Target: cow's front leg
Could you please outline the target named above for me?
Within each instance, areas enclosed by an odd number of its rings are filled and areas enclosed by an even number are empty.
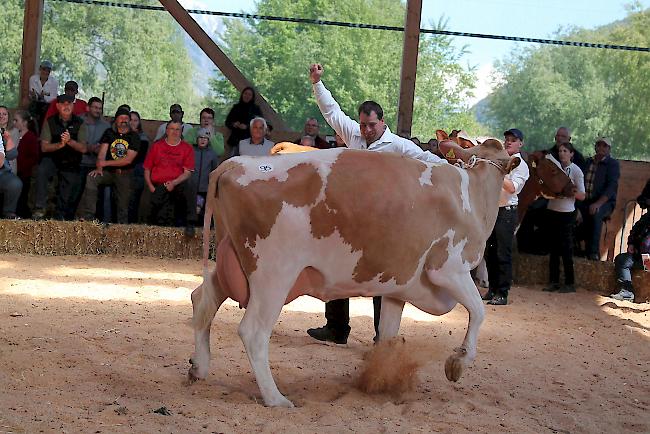
[[[209,371],[210,357],[210,329],[213,318],[226,297],[218,286],[213,286],[211,275],[207,270],[204,270],[204,282],[193,291],[191,296],[193,308],[193,320],[195,343],[195,350],[190,359],[190,368],[188,372],[188,381],[191,383],[199,379],[203,379],[207,377]]]
[[[469,272],[454,275],[445,286],[444,290],[448,291],[449,295],[466,308],[469,315],[468,328],[462,346],[454,350],[454,353],[446,359],[445,368],[445,374],[449,381],[458,381],[462,374],[463,370],[473,362],[476,356],[478,333],[484,318],[484,307],[479,293],[471,277]]]
[[[272,376],[269,363],[269,341],[272,330],[278,318],[287,295],[288,291],[275,291],[269,288],[265,288],[261,291],[251,285],[251,296],[245,314],[239,326],[239,334],[243,342],[254,374],[264,401],[265,405],[271,407],[294,407],[293,403],[281,394]]]
[[[401,300],[387,297],[382,297],[382,301],[379,328],[379,334],[378,341],[388,340],[398,334],[403,310],[405,302]]]

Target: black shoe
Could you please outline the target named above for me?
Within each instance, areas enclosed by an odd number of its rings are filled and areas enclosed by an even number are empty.
[[[488,301],[487,305],[507,305],[507,297],[502,295],[495,295],[492,299]]]
[[[557,283],[552,283],[547,287],[543,288],[542,290],[546,292],[554,292],[560,290],[560,285]]]
[[[493,299],[496,295],[490,288],[482,297],[482,300],[487,301],[489,301]]]
[[[598,253],[593,253],[588,255],[588,259],[592,261],[600,261],[600,255],[596,254]]]
[[[346,344],[349,333],[349,329],[347,332],[338,332],[326,326],[318,328],[311,328],[307,330],[308,335],[317,340],[322,341],[326,341],[333,342],[337,344]]]
[[[193,225],[190,225],[186,226],[184,233],[186,237],[194,237],[195,233],[195,228]]]
[[[561,293],[575,293],[576,291],[576,289],[574,285],[572,284],[570,285],[565,285],[559,288],[558,292]]]

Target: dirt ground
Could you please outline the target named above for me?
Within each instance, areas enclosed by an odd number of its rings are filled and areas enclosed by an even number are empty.
[[[401,396],[365,395],[354,387],[364,353],[372,348],[372,301],[358,298],[351,301],[352,333],[346,346],[321,344],[306,336],[306,328],[323,325],[323,302],[303,296],[285,307],[271,339],[271,366],[280,390],[298,406],[293,409],[264,408],[236,329],[244,311],[228,301],[220,310],[212,328],[212,367],[208,379],[187,387],[184,382],[193,345],[190,292],[200,282],[200,261],[178,261],[121,257],[49,257],[0,255],[0,433],[72,432],[95,433],[197,433],[201,432],[236,433],[405,433],[426,432],[595,433],[650,432],[650,305],[617,302],[580,289],[577,294],[547,294],[536,288],[513,287],[510,306],[487,307],[476,361],[457,384],[446,381],[443,362],[464,336],[467,319],[465,308],[458,307],[443,317],[432,317],[407,305],[400,332],[422,365],[416,389]],[[152,412],[162,407],[168,408],[169,416]]]

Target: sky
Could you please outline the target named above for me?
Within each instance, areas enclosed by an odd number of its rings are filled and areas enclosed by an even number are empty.
[[[468,32],[537,38],[553,38],[553,33],[562,28],[573,26],[585,28],[594,28],[624,18],[627,14],[625,6],[632,0],[439,0],[422,0],[423,5],[422,12],[421,28],[431,28],[443,16],[447,21],[446,30]],[[456,37],[453,41],[457,47],[465,46],[469,52],[464,59],[470,65],[476,67],[479,80],[475,98],[469,101],[470,105],[487,95],[491,90],[490,79],[493,62],[506,58],[513,49],[524,46],[530,46],[530,43],[490,40]],[[255,9],[255,0],[179,0],[187,8],[215,10],[226,12],[242,12],[253,13]],[[650,7],[650,0],[638,0],[644,9]],[[340,16],[337,20],[346,22],[346,16]],[[211,27],[217,26],[214,22]]]

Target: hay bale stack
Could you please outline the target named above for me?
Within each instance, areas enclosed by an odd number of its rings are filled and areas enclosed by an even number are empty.
[[[200,259],[202,255],[202,243],[200,235],[188,239],[180,228],[174,228],[138,225],[113,225],[105,226],[92,222],[70,222],[50,220],[43,221],[21,220],[2,220],[0,226],[0,252],[45,255],[92,255],[103,254],[145,256],[163,258]]]

